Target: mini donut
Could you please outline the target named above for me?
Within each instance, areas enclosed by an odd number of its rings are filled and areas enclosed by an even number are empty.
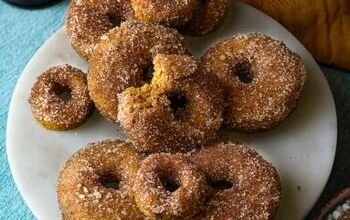
[[[131,145],[127,143],[117,140],[107,140],[88,145],[77,152],[67,161],[60,173],[58,179],[57,188],[58,200],[63,219],[87,219],[91,220],[106,219],[111,220],[122,219],[126,220],[131,219],[145,219],[143,214],[139,211],[134,201],[132,188],[135,177],[140,165],[140,158]]]
[[[131,87],[119,95],[119,108],[118,119],[124,131],[135,145],[138,150],[149,153],[156,152],[176,152],[180,151],[185,152],[200,146],[215,138],[217,130],[220,128],[222,121],[222,111],[224,106],[223,91],[219,82],[215,75],[208,74],[199,62],[190,56],[176,55],[168,55],[158,54],[154,60],[154,67],[155,71],[151,84],[147,84],[142,87],[138,88]]]
[[[69,7],[66,22],[66,30],[71,42],[72,46],[80,56],[87,60],[89,59],[95,46],[100,40],[101,36],[107,32],[123,20],[132,19],[134,16],[129,0],[112,0],[114,1],[106,0],[73,0]]]
[[[198,210],[198,208],[204,201],[206,189],[206,183],[204,175],[198,171],[196,167],[190,162],[184,154],[178,154],[160,153],[148,156],[142,163],[135,180],[134,191],[135,200],[140,210],[151,219],[183,219],[186,217],[192,217]]]
[[[80,70],[68,65],[63,66],[56,66],[49,69],[39,76],[32,88],[30,96],[28,100],[31,106],[32,114],[37,121],[47,129],[58,130],[67,130],[75,128],[84,123],[92,113],[94,109],[94,105],[89,96],[85,74]]]
[[[143,21],[151,23],[161,24],[174,27],[174,26],[178,26],[183,25],[192,18],[193,14],[195,10],[196,2],[198,0],[170,0],[172,1],[166,0],[131,0],[131,4],[137,18]]]
[[[228,0],[197,0],[197,8],[194,13],[192,19],[188,21],[185,25],[180,28],[181,32],[188,35],[198,36],[202,36],[208,34],[212,32],[221,26],[228,11]]]
[[[227,97],[227,106],[224,116],[224,123],[228,128],[239,131],[250,132],[267,129],[275,126],[285,119],[291,112],[296,107],[297,101],[302,91],[306,77],[305,69],[302,60],[297,54],[293,52],[283,43],[263,34],[253,33],[238,35],[230,39],[220,42],[209,49],[202,58],[203,63],[210,72],[218,76],[226,89]]]
[[[117,94],[122,92],[127,88],[132,86],[136,87],[141,86],[148,81],[150,77],[148,72],[151,68],[153,58],[157,53],[174,54],[184,54],[188,53],[183,41],[183,37],[175,30],[158,25],[148,24],[138,21],[125,21],[120,27],[112,30],[104,36],[100,44],[98,44],[92,55],[89,66],[88,81],[89,91],[92,99],[102,114],[111,122],[117,123],[118,101]]]
[[[281,186],[278,174],[274,167],[266,161],[255,151],[241,144],[223,143],[215,144],[194,154],[190,158],[198,169],[205,174],[211,192],[207,198],[201,211],[194,219],[202,220],[231,219],[244,220],[248,219],[255,220],[273,220],[280,205],[281,195]]]

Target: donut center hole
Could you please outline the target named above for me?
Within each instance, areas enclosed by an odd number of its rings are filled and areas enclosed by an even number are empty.
[[[224,180],[216,180],[214,181],[209,181],[209,185],[213,188],[217,190],[224,190],[229,189],[233,187],[233,185],[230,181]]]
[[[196,1],[195,10],[199,10],[205,6],[207,4],[207,0],[198,0]]]
[[[241,82],[247,84],[252,82],[253,80],[253,75],[254,75],[251,67],[251,63],[249,61],[245,61],[236,65],[234,69],[234,75],[238,77]]]
[[[161,175],[159,176],[160,180],[160,181],[164,189],[169,192],[175,192],[180,186],[179,182],[175,179],[171,177],[165,175]]]
[[[119,190],[120,186],[120,182],[119,179],[114,176],[113,176],[109,174],[102,176],[100,182],[101,180],[101,184],[105,187],[110,189]]]
[[[109,19],[110,23],[114,26],[112,27],[119,27],[123,21],[125,21],[124,17],[120,16],[110,16]]]
[[[57,83],[55,85],[54,83],[53,89],[54,93],[61,99],[66,102],[70,100],[72,97],[72,90],[67,86],[63,86]]]
[[[185,109],[188,103],[188,101],[185,95],[178,93],[174,93],[176,94],[172,94],[168,95],[168,99],[170,102],[170,107],[172,110],[174,114],[175,118],[178,118]]]
[[[153,77],[154,70],[154,66],[155,65],[151,64],[149,65],[144,69],[143,74],[143,81],[146,83],[150,83]]]

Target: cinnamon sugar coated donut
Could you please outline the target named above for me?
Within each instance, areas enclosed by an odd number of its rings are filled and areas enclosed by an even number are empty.
[[[206,143],[216,137],[216,132],[220,127],[222,120],[222,111],[224,106],[223,91],[219,82],[215,75],[208,74],[202,66],[200,62],[189,56],[175,55],[168,55],[158,54],[153,61],[155,71],[151,83],[139,88],[131,87],[119,95],[119,108],[118,119],[124,131],[139,150],[150,153],[155,152],[168,152],[189,151]]]
[[[208,34],[213,31],[220,27],[220,26],[224,21],[224,19],[228,11],[228,4],[227,0],[197,0],[197,8],[194,13],[192,19],[188,21],[185,25],[180,28],[182,32],[189,35],[200,36]]]
[[[147,72],[152,63],[153,57],[159,53],[172,54],[186,54],[187,50],[184,44],[182,36],[175,30],[158,25],[148,24],[137,21],[126,21],[118,28],[112,30],[104,36],[100,44],[98,44],[92,55],[90,61],[88,77],[88,85],[91,97],[102,114],[112,122],[117,123],[118,103],[117,95],[129,87],[138,87],[148,82],[150,77]]]
[[[94,109],[94,105],[89,96],[85,74],[80,70],[68,65],[64,66],[57,66],[49,69],[39,76],[32,88],[30,96],[28,100],[31,106],[32,113],[35,119],[47,129],[58,130],[68,130],[77,127],[86,121],[92,113]]]
[[[140,165],[140,159],[130,144],[117,140],[108,140],[87,145],[77,152],[68,160],[59,174],[57,188],[59,206],[61,210],[63,219],[87,219],[91,220],[104,219],[112,220],[122,219],[126,220],[131,219],[146,219],[138,209],[133,198],[132,186],[134,181],[135,176]]]
[[[72,46],[77,52],[80,55],[85,59],[89,59],[95,46],[100,40],[101,36],[107,32],[123,20],[134,18],[132,7],[131,9],[130,0],[73,0],[69,8],[67,16],[66,27],[67,33],[71,41]]]
[[[203,220],[208,219],[212,220],[231,219],[244,220],[248,219],[255,220],[272,220],[275,216],[281,200],[281,186],[278,175],[274,167],[263,159],[257,152],[241,144],[221,143],[212,146],[196,153],[190,158],[197,167],[205,174],[210,187],[211,191],[201,211],[194,219],[198,219]]]
[[[166,0],[131,0],[131,4],[135,12],[137,18],[146,22],[153,23],[161,24],[169,26],[178,26],[184,24],[192,18],[195,8],[197,0],[170,0],[172,1]]]
[[[197,207],[201,205],[204,201],[206,188],[206,183],[204,175],[198,171],[196,167],[182,154],[177,154],[161,153],[159,154],[153,154],[147,157],[143,162],[136,176],[134,189],[135,193],[135,201],[142,212],[151,219],[182,219],[191,217],[199,211]]]
[[[205,54],[202,59],[207,69],[212,73],[217,75],[226,88],[227,98],[227,107],[224,116],[224,124],[229,128],[240,131],[252,132],[267,129],[277,125],[289,115],[292,110],[296,107],[297,101],[302,91],[306,77],[305,69],[301,58],[290,50],[285,44],[281,42],[263,34],[253,33],[234,36],[233,38],[218,43],[209,49]]]

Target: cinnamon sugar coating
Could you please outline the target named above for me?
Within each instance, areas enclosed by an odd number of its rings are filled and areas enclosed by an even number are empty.
[[[118,20],[134,19],[134,15],[129,0],[73,0],[68,10],[66,24],[66,30],[72,45],[79,55],[88,61],[95,46],[100,40],[101,36],[107,32],[115,26],[114,22],[118,22]]]
[[[47,129],[58,130],[68,130],[77,127],[86,121],[92,113],[94,109],[94,105],[89,96],[85,74],[80,70],[68,65],[64,66],[56,66],[49,69],[39,76],[32,88],[30,96],[28,100],[31,106],[32,113],[35,119]],[[68,97],[66,101],[61,95],[66,92]]]
[[[112,30],[105,35],[102,40],[97,46],[93,53],[89,63],[88,84],[90,94],[97,107],[106,118],[114,123],[117,123],[118,103],[117,95],[129,87],[139,87],[146,83],[148,79],[145,73],[147,69],[152,63],[153,57],[159,53],[170,54],[186,54],[188,52],[184,44],[183,37],[175,30],[158,25],[148,24],[138,21],[130,20],[125,22],[119,27]]]
[[[272,220],[275,216],[281,200],[281,184],[277,172],[273,166],[262,158],[257,152],[241,144],[223,143],[215,144],[194,154],[190,158],[197,167],[205,174],[210,187],[209,194],[200,213],[194,219],[203,220],[208,219],[212,220],[231,219],[244,220],[248,219],[255,220]]]
[[[339,216],[337,220],[350,220],[350,209],[346,210],[340,217]]]
[[[174,55],[168,55],[158,54],[153,61],[155,71],[151,83],[139,88],[131,87],[119,95],[119,108],[118,119],[124,131],[135,145],[138,150],[149,153],[158,152],[168,152],[189,151],[206,143],[214,138],[222,122],[222,111],[224,106],[223,93],[222,87],[215,75],[207,73],[200,63],[190,56]]]
[[[224,117],[224,123],[228,128],[239,131],[252,132],[267,129],[275,126],[285,119],[296,106],[299,97],[302,91],[306,77],[305,69],[302,60],[298,55],[294,53],[283,43],[263,34],[253,33],[234,36],[233,38],[222,41],[211,47],[202,58],[205,67],[212,73],[217,75],[226,88],[227,98],[227,106]]]
[[[117,140],[107,140],[100,142],[90,144],[76,152],[66,163],[59,175],[57,186],[58,200],[62,214],[63,219],[101,219],[112,220],[145,219],[145,217],[137,208],[133,197],[132,186],[138,169],[140,165],[140,158],[130,144]]]
[[[206,187],[206,183],[204,175],[198,171],[196,167],[191,163],[185,155],[181,154],[159,153],[161,154],[153,154],[144,159],[138,172],[135,181],[134,189],[135,193],[135,200],[141,211],[151,219],[179,219],[190,218],[199,211],[198,207],[204,202]]]
[[[151,23],[161,24],[174,27],[184,24],[191,19],[195,10],[196,0],[170,0],[172,1],[166,0],[131,0],[131,4],[135,12],[136,17],[141,20],[146,22]]]
[[[197,9],[194,11],[193,16],[185,25],[180,28],[181,32],[189,35],[200,36],[208,34],[216,30],[224,21],[224,19],[228,11],[228,0],[197,0]]]

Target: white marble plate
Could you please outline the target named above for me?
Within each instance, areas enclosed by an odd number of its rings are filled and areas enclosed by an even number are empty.
[[[232,2],[230,6],[230,11],[225,23],[217,32],[201,38],[186,38],[189,47],[196,56],[200,56],[212,43],[240,32],[262,32],[284,41],[289,47],[300,55],[305,63],[307,71],[307,82],[298,107],[286,121],[276,128],[267,132],[252,135],[234,134],[227,132],[223,132],[223,138],[249,143],[277,167],[283,186],[283,198],[282,205],[279,211],[278,219],[301,219],[306,215],[318,198],[325,185],[331,170],[335,153],[336,141],[336,115],[334,103],[328,84],[318,65],[298,40],[297,40],[279,24],[269,17],[251,7],[238,3]],[[108,138],[124,138],[120,129],[109,123],[96,112],[86,124],[72,131],[60,132],[46,130],[33,119],[27,99],[31,88],[37,76],[52,65],[69,63],[86,71],[87,65],[72,49],[63,27],[53,35],[38,51],[27,65],[18,82],[13,95],[8,116],[7,133],[7,152],[11,170],[15,181],[24,199],[34,214],[39,219],[60,219],[60,213],[56,199],[56,180],[59,170],[67,159],[78,149],[88,143]]]

